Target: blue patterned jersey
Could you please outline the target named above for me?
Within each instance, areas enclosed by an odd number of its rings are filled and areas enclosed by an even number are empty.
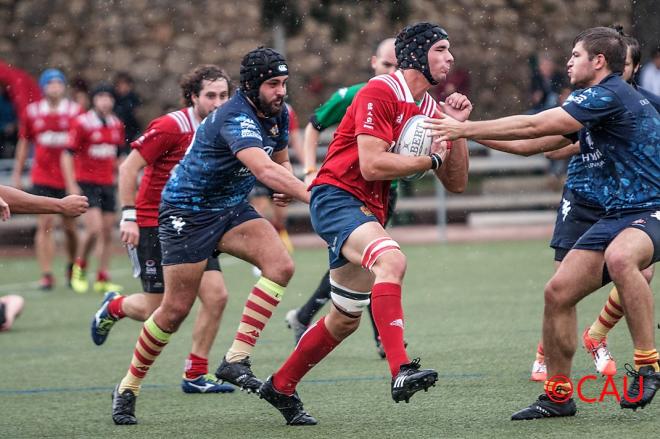
[[[240,150],[252,147],[262,148],[269,156],[287,147],[289,119],[285,105],[278,116],[267,118],[258,117],[254,108],[242,92],[238,91],[231,99],[210,114],[200,125],[183,159],[175,168],[163,191],[162,200],[167,203],[183,209],[217,211],[232,207],[246,201],[256,179],[247,167],[235,157]]]
[[[609,75],[598,85],[573,92],[563,105],[563,109],[585,126],[579,133],[581,152],[579,158],[586,174],[583,181],[592,180],[585,186],[597,199],[599,204],[609,211],[650,208],[660,206],[660,116],[649,100],[624,81],[617,75]]]
[[[567,172],[567,176],[565,186],[582,199],[590,204],[599,205],[599,200],[597,195],[597,191],[595,187],[595,182],[588,171],[589,155],[576,154],[569,161]],[[660,97],[642,88],[636,88],[638,92],[647,98],[656,111],[660,112]],[[579,137],[576,132],[574,139],[572,136],[571,140],[577,141]]]
[[[587,168],[588,164],[583,162],[583,158],[581,154],[576,154],[570,158],[567,169],[567,173],[565,187],[569,188],[573,193],[578,195],[583,200],[593,205],[600,206],[600,201],[592,178]]]

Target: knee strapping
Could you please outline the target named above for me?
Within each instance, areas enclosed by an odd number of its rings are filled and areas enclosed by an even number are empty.
[[[331,299],[340,312],[347,313],[353,317],[359,316],[370,303],[370,292],[357,292],[340,285],[330,278],[331,290]]]
[[[364,269],[371,271],[371,269],[381,255],[389,251],[396,250],[400,250],[400,247],[398,243],[389,237],[382,237],[374,240],[366,246],[365,250],[363,251],[361,264]]]

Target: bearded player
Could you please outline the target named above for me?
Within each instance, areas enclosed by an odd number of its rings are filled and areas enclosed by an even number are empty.
[[[197,128],[204,118],[228,100],[232,90],[230,77],[217,65],[199,65],[182,77],[180,83],[183,98],[188,107],[160,116],[150,123],[144,134],[131,143],[132,150],[119,168],[119,197],[123,207],[120,233],[123,244],[133,246],[137,251],[143,292],[124,296],[114,292],[108,292],[92,320],[91,331],[92,340],[97,345],[104,344],[114,324],[125,317],[139,321],[146,321],[163,301],[164,285],[161,248],[158,236],[158,207],[160,203],[162,190],[173,168],[179,163],[192,139]],[[234,387],[218,383],[214,376],[208,373],[208,357],[217,333],[227,300],[228,295],[217,257],[210,257],[207,261],[197,293],[200,300],[199,312],[194,324],[191,352],[186,359],[181,388],[185,393],[221,393],[234,391]],[[138,186],[138,176],[143,169],[144,173]]]
[[[406,268],[406,257],[384,228],[391,180],[431,169],[450,192],[462,192],[467,182],[468,158],[466,141],[458,140],[448,153],[447,143],[433,142],[430,155],[410,157],[388,153],[390,146],[398,137],[407,120],[414,115],[423,114],[430,117],[440,113],[439,106],[426,91],[445,78],[453,63],[447,32],[436,24],[420,23],[404,28],[396,38],[396,54],[400,70],[373,78],[356,96],[336,132],[325,160],[312,186],[310,209],[313,228],[328,243],[332,307],[328,315],[322,318],[307,330],[286,362],[261,387],[260,396],[280,411],[289,425],[314,425],[317,421],[305,411],[295,388],[307,372],[357,329],[362,312],[371,301],[373,316],[379,331],[392,377],[391,394],[395,402],[406,401],[416,392],[434,385],[437,380],[437,371],[430,369],[421,369],[419,359],[410,360],[404,345],[404,319],[401,300],[402,283]],[[443,110],[448,115],[462,121],[467,119],[472,109],[470,101],[464,95],[454,94],[448,98]]]
[[[127,374],[113,393],[113,419],[116,424],[135,424],[135,398],[148,371],[192,308],[209,257],[220,252],[233,255],[258,267],[263,273],[248,296],[234,341],[216,371],[216,377],[250,391],[257,391],[262,383],[252,373],[250,357],[261,334],[281,299],[294,270],[293,262],[274,228],[249,205],[247,198],[257,178],[276,191],[277,203],[285,204],[293,198],[308,203],[309,195],[303,183],[292,174],[288,154],[288,115],[284,102],[287,88],[288,68],[284,57],[273,49],[260,47],[246,54],[241,64],[239,91],[224,105],[212,113],[200,124],[185,155],[164,187],[160,206],[158,234],[161,246],[165,292],[160,306],[144,324]]]

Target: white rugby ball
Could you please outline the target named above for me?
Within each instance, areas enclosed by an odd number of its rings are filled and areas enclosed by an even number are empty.
[[[421,125],[428,116],[422,115],[415,115],[408,119],[404,125],[397,140],[391,152],[405,156],[425,156],[430,155],[431,150],[432,138],[428,133],[427,129],[423,128]],[[410,181],[416,180],[422,178],[428,171],[422,171],[415,174],[404,177],[403,180]]]

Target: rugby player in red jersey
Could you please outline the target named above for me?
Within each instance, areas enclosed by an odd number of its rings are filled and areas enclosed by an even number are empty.
[[[380,335],[392,376],[391,393],[395,402],[406,401],[419,390],[426,390],[437,381],[437,371],[430,369],[421,369],[419,359],[410,360],[404,345],[404,320],[401,299],[402,283],[406,268],[406,257],[384,228],[391,180],[432,169],[448,191],[462,192],[467,184],[468,156],[466,141],[458,140],[451,149],[445,142],[433,142],[430,156],[402,156],[388,152],[408,119],[414,115],[423,114],[432,117],[441,112],[462,121],[467,119],[472,109],[470,101],[461,94],[451,95],[443,106],[438,105],[426,91],[445,78],[453,62],[446,31],[436,24],[418,23],[403,29],[397,37],[395,47],[399,70],[393,73],[375,77],[357,94],[337,130],[320,171],[313,182],[310,206],[312,223],[316,232],[328,243],[332,307],[328,315],[312,325],[302,336],[293,352],[281,367],[260,387],[260,396],[280,411],[289,425],[313,425],[317,421],[303,410],[303,405],[296,391],[296,386],[307,372],[357,329],[362,312],[371,300],[373,316]]]
[[[121,238],[123,243],[137,249],[143,292],[126,296],[111,292],[107,293],[101,306],[92,320],[92,338],[95,344],[100,345],[104,343],[114,323],[125,316],[138,321],[145,321],[161,303],[164,289],[160,242],[158,236],[158,211],[163,187],[167,181],[174,166],[180,161],[189,145],[200,122],[210,113],[227,101],[231,92],[230,78],[222,69],[214,65],[200,65],[181,78],[181,88],[187,107],[167,114],[152,121],[143,135],[131,144],[132,150],[119,169],[119,197],[122,205]],[[182,390],[187,393],[220,393],[233,391],[235,387],[218,383],[213,375],[208,374],[208,356],[216,336],[227,300],[227,292],[217,257],[211,257],[208,261],[198,293],[201,303],[199,312],[193,331],[193,346],[186,361]],[[137,178],[143,168],[144,173],[138,189]]]
[[[60,155],[69,145],[69,129],[74,118],[80,114],[82,110],[77,104],[65,97],[66,91],[66,78],[59,69],[47,69],[40,76],[39,83],[44,96],[42,100],[29,104],[20,119],[19,130],[19,140],[17,144],[13,177],[13,186],[22,189],[21,175],[27,159],[29,144],[33,142],[35,149],[31,173],[32,181],[32,193],[36,195],[57,198],[65,198],[65,185],[60,164]],[[55,243],[53,231],[56,217],[51,214],[38,215],[35,239],[35,247],[37,258],[42,274],[39,287],[44,290],[51,290],[55,283],[52,271],[52,263],[55,252]],[[61,217],[65,234],[68,263],[67,270],[67,284],[69,281],[77,247],[77,237],[74,219],[67,217]]]
[[[71,287],[76,293],[84,293],[88,291],[87,266],[88,258],[95,246],[98,248],[99,260],[94,291],[102,293],[121,290],[121,286],[111,283],[108,271],[111,254],[111,242],[115,219],[115,173],[118,147],[122,145],[124,137],[124,125],[113,113],[114,98],[112,85],[100,83],[94,88],[91,95],[92,109],[74,119],[70,132],[70,146],[61,156],[61,166],[68,194],[84,194],[89,199],[90,209],[83,217],[85,228],[77,253],[77,257],[72,270]]]

